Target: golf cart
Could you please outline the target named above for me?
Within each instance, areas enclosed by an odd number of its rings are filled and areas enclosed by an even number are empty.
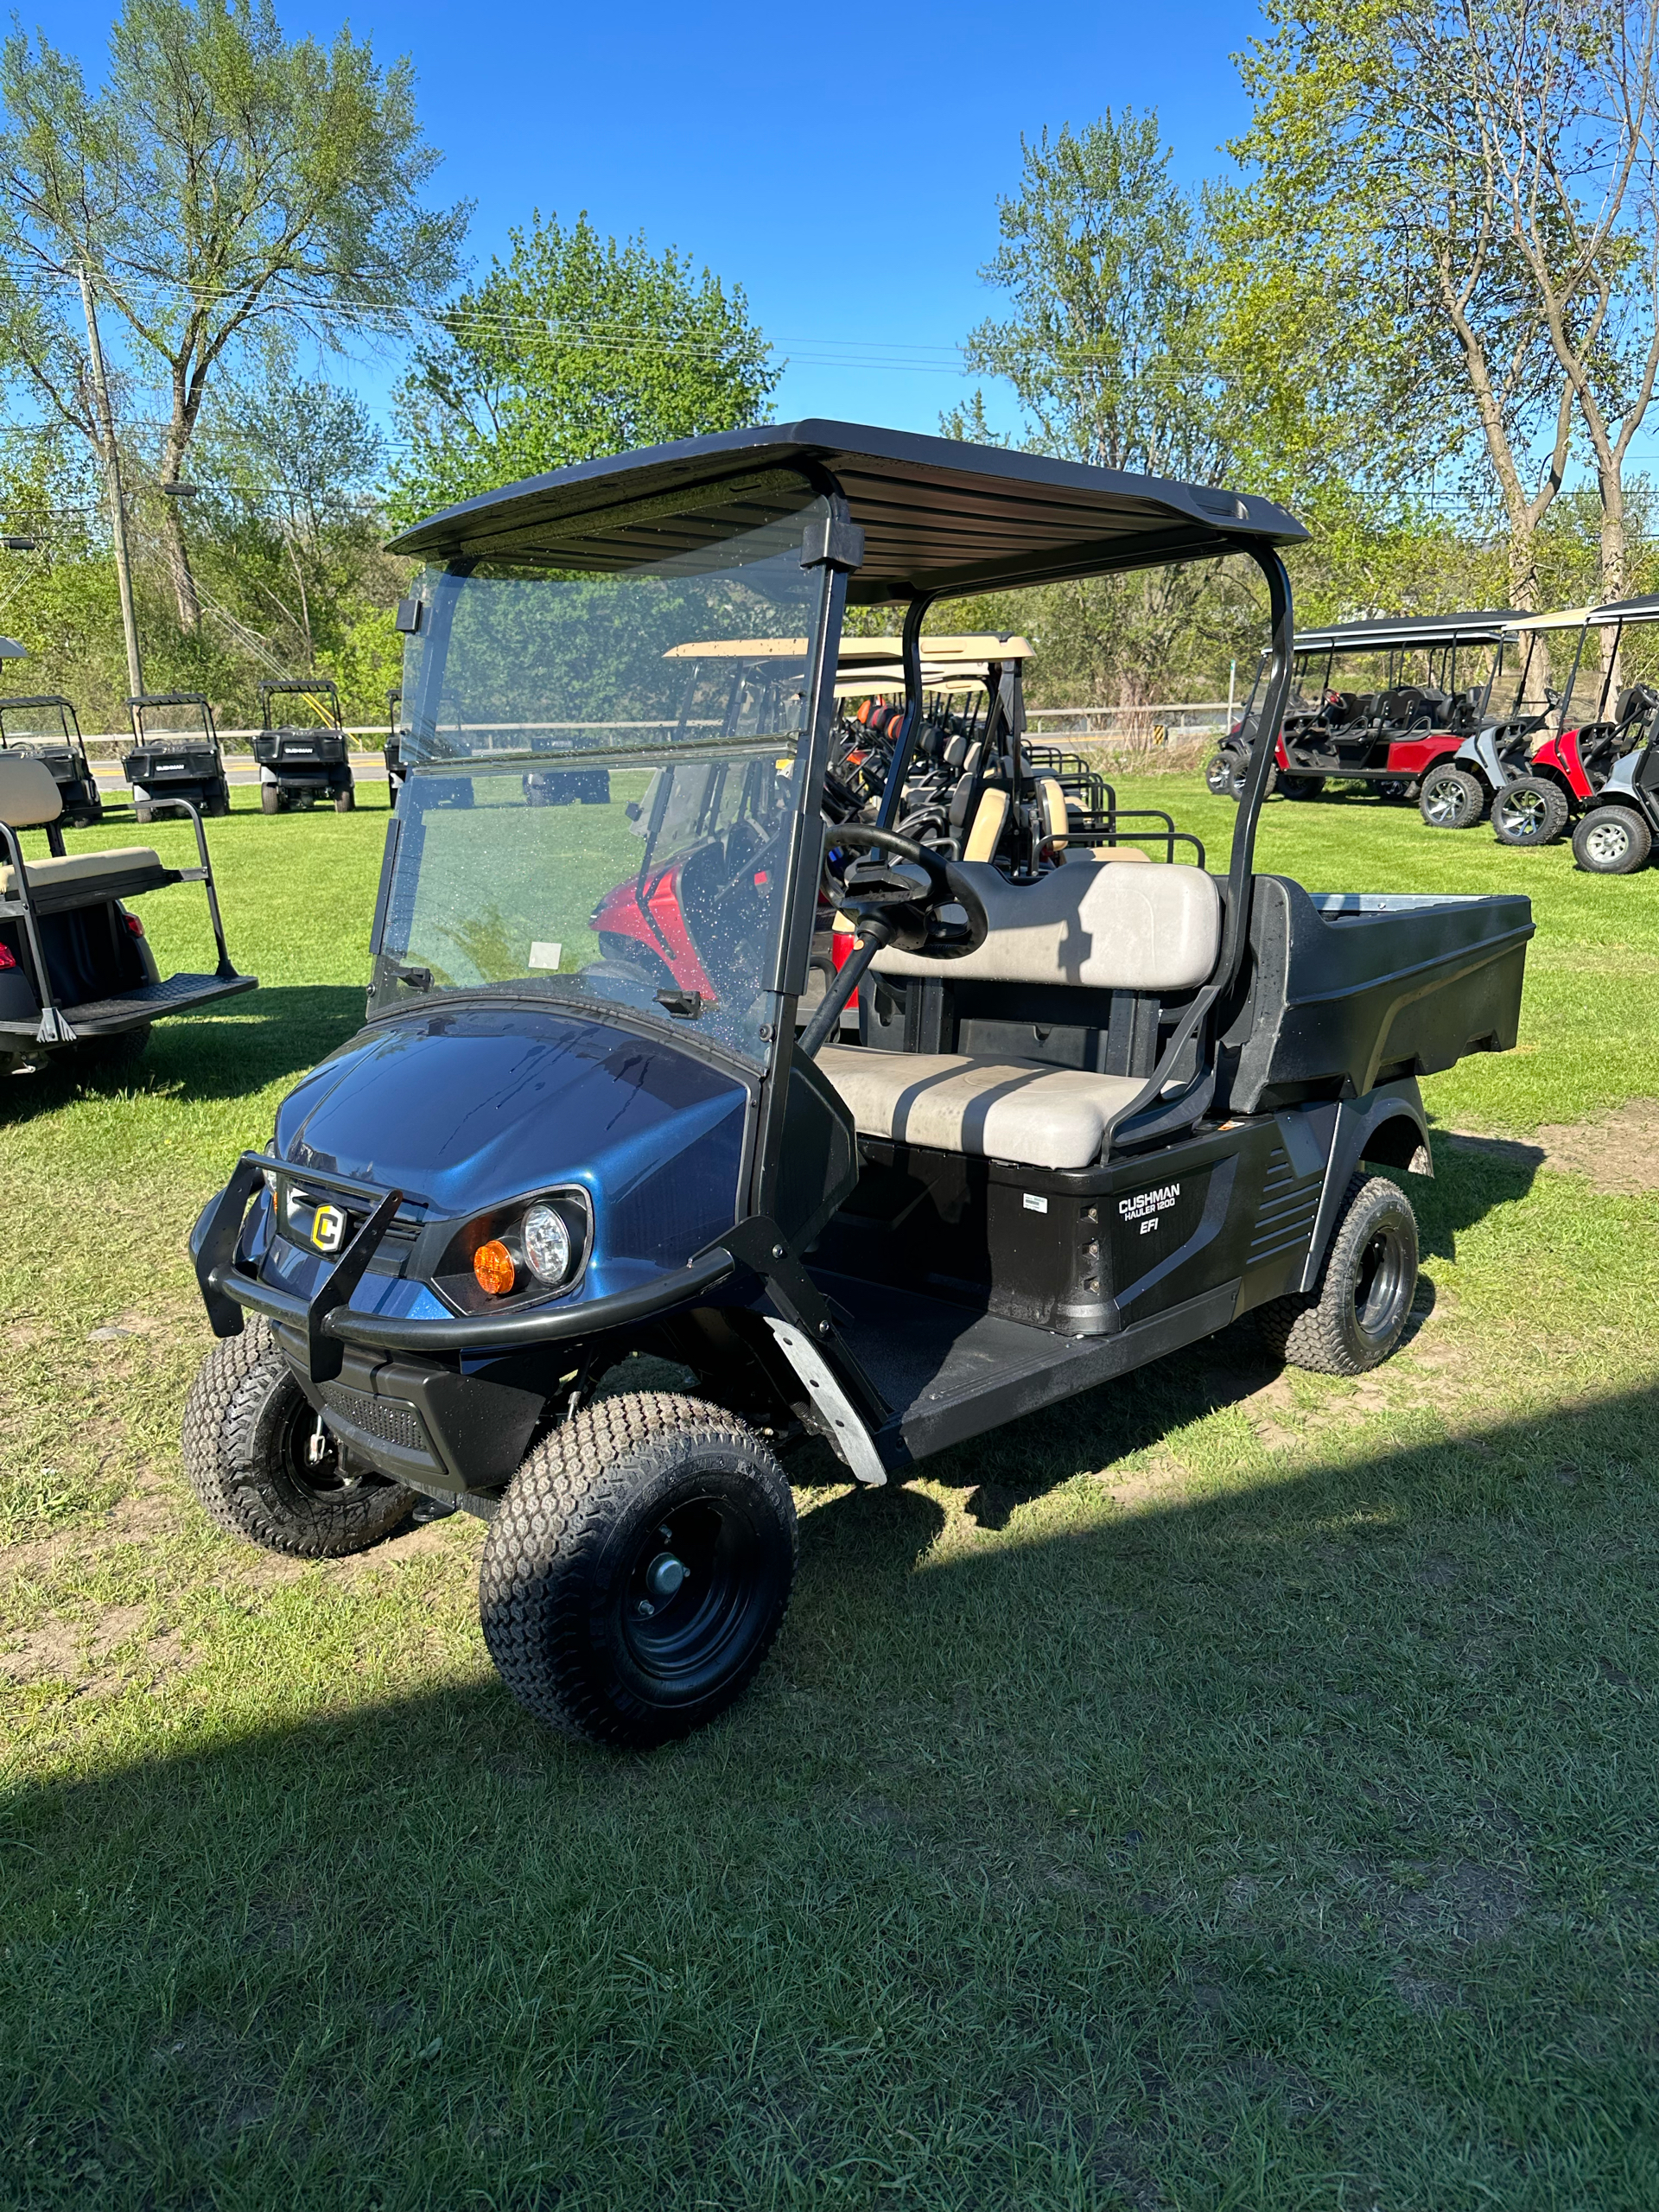
[[[1540,633],[1577,628],[1577,644],[1565,688],[1551,709],[1555,731],[1491,799],[1491,821],[1498,842],[1516,847],[1554,842],[1573,817],[1592,807],[1623,762],[1649,741],[1659,702],[1659,690],[1642,683],[1613,690],[1624,629],[1659,621],[1659,595],[1648,595],[1539,618],[1528,626]],[[1566,727],[1580,677],[1585,644],[1591,630],[1613,632],[1602,645],[1603,675],[1592,718],[1571,730]],[[1608,864],[1628,850],[1622,822],[1602,826],[1592,842],[1602,861],[1580,860],[1593,872],[1624,873],[1641,863],[1641,857],[1626,859],[1623,867]]]
[[[137,695],[128,702],[135,743],[123,760],[123,772],[131,790],[135,819],[141,826],[149,824],[156,811],[194,811],[211,817],[230,813],[229,785],[212,707],[202,693],[177,692]]]
[[[188,800],[180,803],[194,824],[199,865],[182,869],[164,867],[149,848],[129,848],[70,854],[62,837],[63,804],[60,786],[44,760],[8,747],[0,751],[0,1066],[16,1072],[35,1069],[50,1054],[66,1055],[86,1071],[125,1068],[143,1053],[155,1020],[190,1011],[256,988],[257,978],[238,975],[229,960],[201,816]],[[196,881],[203,884],[219,957],[213,975],[180,973],[162,980],[139,916],[129,911],[128,901],[167,886]],[[42,829],[48,850],[44,856],[24,856],[21,833]]]
[[[1270,749],[1256,749],[1224,873],[1167,860],[1110,865],[1082,849],[1017,881],[989,861],[950,861],[893,828],[923,718],[923,620],[938,600],[1170,563],[1242,556],[1268,581],[1276,663],[1266,719],[1276,728],[1291,671],[1290,516],[1261,499],[931,437],[815,421],[733,431],[569,467],[446,510],[397,543],[428,563],[406,626],[407,782],[389,829],[372,929],[366,1026],[300,1083],[197,1221],[190,1247],[214,1335],[183,1417],[184,1464],[209,1514],[266,1548],[313,1557],[356,1550],[397,1529],[424,1498],[484,1516],[483,1633],[509,1688],[533,1714],[591,1741],[647,1746],[684,1733],[732,1702],[775,1639],[795,1570],[795,1510],[779,1453],[804,1434],[822,1438],[862,1486],[1199,1340],[1249,1311],[1282,1357],[1347,1375],[1386,1358],[1407,1326],[1418,1265],[1411,1206],[1377,1166],[1430,1172],[1418,1076],[1515,1041],[1531,909],[1526,899],[1317,894],[1252,864]],[[907,708],[874,820],[827,825],[823,810],[843,611],[901,601]],[[706,988],[663,982],[660,962],[600,936],[594,897],[668,870]],[[671,648],[720,636],[790,642],[750,674],[772,718],[728,730],[719,665],[688,688]],[[531,807],[522,781],[538,739],[559,737],[569,767],[609,776],[607,806]],[[808,1019],[800,1013],[821,895],[858,920],[857,946]],[[863,1044],[831,1043],[859,981],[873,971],[893,1010]],[[426,788],[464,776],[474,808],[428,807]],[[633,1354],[672,1359],[690,1381],[648,1383]]]
[[[41,761],[51,775],[60,794],[62,823],[74,828],[94,826],[103,821],[103,802],[81,734],[75,708],[69,699],[59,694],[0,697],[0,749],[16,757],[31,757]]]
[[[1294,691],[1276,743],[1276,789],[1288,799],[1316,799],[1331,782],[1357,783],[1391,800],[1414,798],[1424,778],[1481,726],[1516,615],[1510,609],[1477,613],[1365,620],[1298,633]],[[1257,702],[1268,676],[1264,661],[1240,721],[1205,768],[1211,791],[1238,796],[1258,721]]]
[[[354,782],[335,683],[326,677],[261,682],[260,687],[262,728],[252,741],[252,754],[259,771],[261,808],[267,814],[311,808],[318,800],[331,799],[337,813],[354,810]],[[285,706],[290,701],[301,702],[309,719],[301,722],[273,721],[273,701]]]

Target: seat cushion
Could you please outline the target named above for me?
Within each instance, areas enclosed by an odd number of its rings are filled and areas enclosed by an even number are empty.
[[[897,1053],[858,1047],[825,1046],[815,1063],[845,1103],[861,1135],[1050,1168],[1082,1168],[1097,1159],[1108,1122],[1144,1088],[1143,1080],[1060,1068],[1040,1063],[963,1055]]]
[[[1217,882],[1204,870],[1187,865],[1056,867],[1028,884],[1012,884],[990,864],[962,863],[962,873],[972,881],[985,906],[990,926],[985,943],[963,958],[942,961],[892,950],[878,954],[874,964],[880,973],[955,982],[973,981],[1079,985],[1095,988],[1157,993],[1193,988],[1209,979],[1219,952],[1221,912]]]
[[[128,875],[143,868],[160,869],[161,864],[155,850],[141,848],[125,848],[27,860],[26,869],[31,887],[56,889],[77,884],[94,886],[101,880]],[[13,871],[9,864],[0,867],[0,895],[11,896]]]

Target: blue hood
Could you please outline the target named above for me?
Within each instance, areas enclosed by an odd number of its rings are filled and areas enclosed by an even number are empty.
[[[460,1218],[556,1182],[585,1183],[595,1202],[595,1262],[632,1260],[674,1266],[728,1229],[736,1215],[747,1090],[666,1039],[645,1039],[561,1011],[476,1007],[432,1010],[374,1025],[319,1066],[285,1099],[277,1116],[275,1148],[285,1159],[420,1195],[434,1216]]]

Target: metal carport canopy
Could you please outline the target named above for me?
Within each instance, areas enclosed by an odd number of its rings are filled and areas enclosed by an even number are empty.
[[[576,465],[474,498],[435,515],[392,541],[391,550],[436,560],[474,560],[617,570],[690,553],[778,510],[779,493],[790,476],[836,480],[865,535],[864,558],[848,593],[858,603],[1013,587],[1082,575],[1220,556],[1256,544],[1301,543],[1308,534],[1285,510],[1258,498],[993,448],[860,425],[810,420],[726,432]]]

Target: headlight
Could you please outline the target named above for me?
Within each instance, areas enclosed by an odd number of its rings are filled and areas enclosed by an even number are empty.
[[[426,1279],[452,1308],[464,1313],[512,1307],[545,1299],[573,1295],[583,1278],[594,1242],[593,1204],[584,1188],[575,1185],[540,1193],[524,1193],[460,1224],[450,1234]]]
[[[569,1271],[572,1249],[569,1230],[562,1215],[549,1205],[538,1205],[526,1211],[521,1228],[525,1258],[531,1269],[541,1280],[552,1285],[563,1281]]]

